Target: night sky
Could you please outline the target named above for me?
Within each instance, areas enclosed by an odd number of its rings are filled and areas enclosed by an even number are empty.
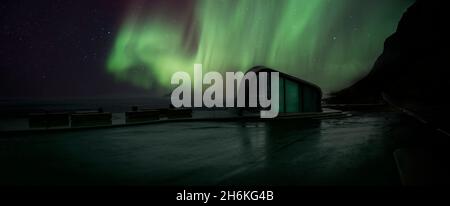
[[[194,63],[203,63],[206,70],[231,71],[244,71],[255,65],[263,64],[313,82],[321,86],[327,91],[343,88],[367,73],[375,60],[382,50],[384,39],[392,33],[405,9],[412,4],[413,0],[379,0],[345,0],[333,1],[327,0],[245,1],[241,0],[195,1],[130,0],[114,1],[101,0],[93,1],[60,0],[50,1],[12,0],[2,2],[0,9],[1,24],[0,33],[0,98],[32,98],[161,95],[161,88],[167,88],[173,71],[191,71]]]
[[[81,1],[71,0],[47,1],[12,0],[7,2],[2,1],[1,6],[0,50],[1,62],[0,76],[1,80],[0,98],[18,97],[27,98],[78,97],[135,93],[141,93],[145,92],[124,82],[116,82],[112,76],[106,74],[104,70],[106,57],[120,22],[121,13],[125,4],[114,1]]]

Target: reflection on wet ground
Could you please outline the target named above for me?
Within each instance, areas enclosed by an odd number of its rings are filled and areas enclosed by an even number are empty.
[[[12,135],[0,139],[0,158],[2,165],[0,172],[0,184],[96,185],[399,185],[400,181],[392,153],[398,139],[420,134],[415,123],[403,115],[393,112],[386,113],[359,113],[347,118],[310,121],[284,121],[268,123],[218,122],[184,122],[93,130]]]

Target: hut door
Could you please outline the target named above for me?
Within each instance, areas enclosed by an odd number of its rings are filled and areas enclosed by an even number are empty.
[[[300,93],[301,92],[298,84],[294,82],[289,80],[285,80],[285,98],[286,112],[290,113],[301,112],[301,108]]]

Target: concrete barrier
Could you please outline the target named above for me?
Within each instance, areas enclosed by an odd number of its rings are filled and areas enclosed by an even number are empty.
[[[185,118],[191,118],[192,116],[192,109],[166,109],[168,110],[164,110],[161,112],[165,112],[166,117],[170,119]]]
[[[87,113],[77,113],[71,114],[71,126],[74,127],[92,126],[101,125],[111,125],[112,123],[112,114],[108,112],[89,112]]]
[[[127,123],[131,122],[132,123],[138,122],[142,122],[158,120],[160,116],[160,111],[158,110],[144,110],[142,111],[130,111],[125,113],[126,121]]]

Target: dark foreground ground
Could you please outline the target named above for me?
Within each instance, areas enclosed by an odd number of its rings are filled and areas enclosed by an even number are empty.
[[[394,150],[407,142],[424,140],[428,130],[415,120],[398,112],[377,113],[357,113],[348,118],[298,122],[290,121],[271,123],[224,123],[216,122],[174,123],[92,130],[63,132],[26,134],[2,134],[0,141],[0,185],[7,185],[289,185],[400,185],[401,181],[393,155]]]

